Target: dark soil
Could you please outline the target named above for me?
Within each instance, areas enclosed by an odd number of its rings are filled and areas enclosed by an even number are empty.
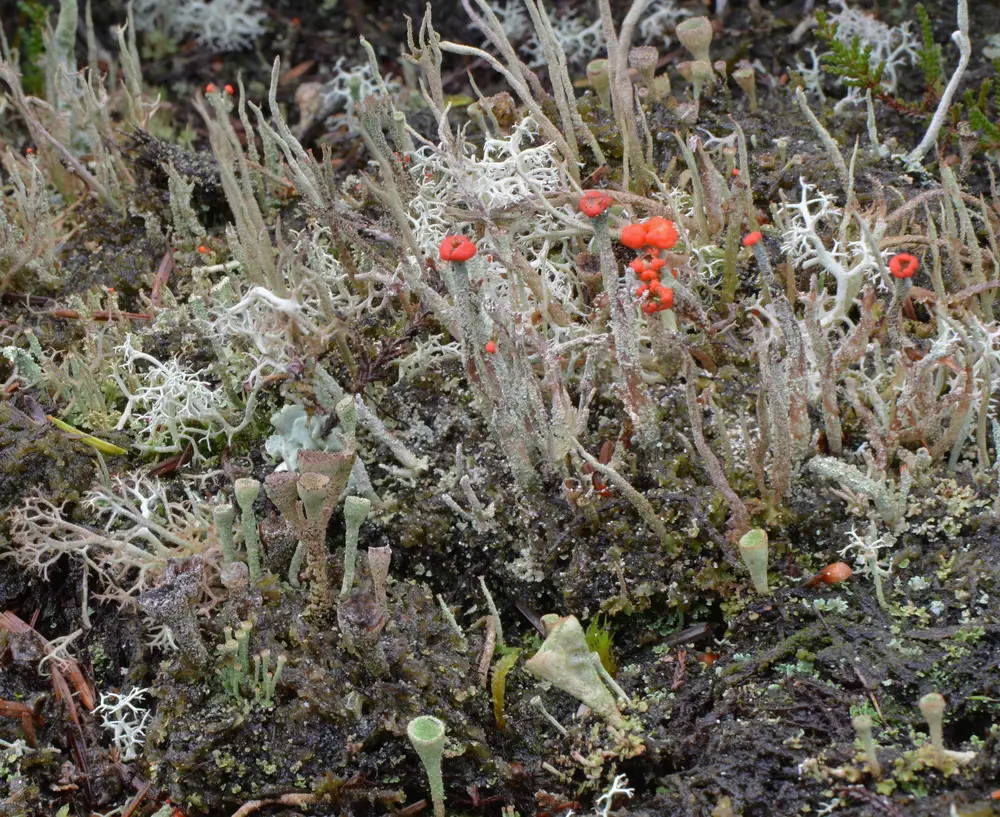
[[[384,385],[378,415],[394,428],[421,424],[431,430],[421,450],[432,470],[406,485],[378,467],[393,458],[377,440],[362,433],[359,448],[379,491],[392,490],[395,510],[364,525],[359,549],[392,546],[388,614],[380,621],[364,559],[358,589],[327,618],[307,615],[308,591],[288,586],[275,535],[272,569],[239,610],[218,586],[197,607],[201,636],[215,663],[229,629],[250,618],[249,652],[287,661],[269,706],[249,688],[237,697],[223,690],[215,665],[191,671],[175,653],[149,648],[139,611],[91,596],[89,628],[81,618],[83,575],[79,561],[59,561],[42,577],[0,558],[0,603],[49,641],[84,629],[71,645],[84,683],[101,692],[146,687],[153,716],[138,759],[122,760],[67,673],[37,667],[44,653],[36,637],[0,629],[0,700],[29,706],[36,734],[18,768],[4,746],[26,737],[20,716],[0,710],[0,815],[103,814],[136,798],[135,815],[151,815],[169,801],[185,815],[229,816],[247,801],[308,792],[310,803],[267,805],[266,814],[430,814],[425,774],[405,735],[408,720],[432,712],[447,723],[449,742],[443,765],[449,815],[585,815],[616,773],[626,775],[635,797],[616,799],[613,815],[815,815],[839,799],[836,815],[1000,814],[1000,534],[991,487],[975,484],[968,470],[939,469],[913,487],[905,532],[894,545],[889,612],[879,607],[871,579],[856,574],[847,584],[810,588],[804,581],[833,560],[865,518],[803,468],[770,524],[772,596],[756,596],[725,535],[726,509],[690,445],[682,382],[663,377],[653,392],[663,419],[661,447],[626,455],[627,477],[661,512],[679,556],[669,556],[622,495],[610,489],[591,509],[570,506],[557,479],[541,480],[532,492],[517,488],[456,367],[404,386]],[[359,57],[358,32],[370,39],[388,69],[405,35],[404,12],[419,20],[420,5],[339,3],[333,12],[293,0],[269,5],[270,31],[251,53],[213,56],[189,43],[142,64],[147,85],[170,90],[174,138],[188,125],[196,131],[189,152],[171,145],[169,136],[139,135],[125,151],[136,178],[135,208],[119,214],[93,203],[74,214],[80,229],[60,248],[61,284],[45,287],[22,273],[0,304],[0,324],[34,329],[47,349],[69,350],[82,336],[71,319],[46,314],[73,295],[112,287],[123,310],[137,312],[168,243],[139,212],[168,216],[169,198],[158,160],[165,150],[187,166],[206,225],[219,232],[231,220],[191,98],[195,89],[241,76],[252,97],[264,97],[273,54],[282,53],[285,68],[316,62],[280,91],[295,124],[294,88],[303,81],[323,80],[338,56]],[[44,422],[59,401],[30,387],[0,403],[0,514],[38,490],[79,524],[89,524],[80,499],[97,474],[93,449]],[[575,615],[609,640],[604,662],[631,698],[624,727],[610,727],[555,688],[541,689],[522,663],[541,644],[540,615]],[[760,88],[761,112],[737,116],[752,146],[753,202],[762,217],[803,179],[836,190],[835,172],[787,88]],[[770,8],[763,21],[735,2],[718,50],[729,62],[756,56],[779,78],[791,60],[787,39],[802,4]],[[481,576],[497,601],[507,647],[524,651],[502,698],[503,728],[479,667],[487,635]],[[454,465],[459,442],[481,478],[476,491],[498,514],[483,531],[459,519],[440,497],[439,476]],[[227,494],[233,477],[270,473],[259,451],[269,429],[252,426],[205,467],[204,495]],[[712,341],[722,405],[736,412],[757,389],[747,348]],[[916,702],[933,690],[948,700],[944,745],[977,753],[969,765],[934,768],[921,750],[928,729]],[[885,186],[912,198],[926,181],[907,176],[893,159],[867,159],[856,173],[862,205]],[[631,431],[605,382],[584,443],[591,452]],[[663,104],[649,115],[661,168],[676,157],[677,109]],[[881,781],[869,774],[850,718],[861,711],[876,719]],[[917,142],[926,120],[879,108],[879,132],[905,145]],[[378,635],[385,671],[375,671],[370,654],[343,648],[344,616]],[[729,133],[734,91],[707,99],[697,125],[715,135]],[[357,145],[346,145],[334,121],[306,147],[339,144],[344,176],[366,162]],[[181,352],[204,363],[213,353],[176,330],[158,337],[158,358]],[[434,5],[442,36],[472,43],[461,7]],[[328,532],[330,585],[339,588],[345,528],[338,512]],[[953,26],[953,3],[927,2],[937,42],[947,42]],[[863,109],[830,125],[844,147],[867,133]],[[289,395],[313,398],[302,381],[271,384],[261,399],[275,411]],[[377,355],[379,340],[401,328],[359,325],[351,341]],[[991,3],[972,3],[972,31],[995,31],[1000,14]],[[968,168],[964,182],[973,195],[990,188],[983,155]],[[154,464],[132,453],[106,459],[113,474]],[[862,419],[852,416],[845,424],[845,451],[867,440]],[[94,8],[99,33],[123,17],[119,3]],[[910,4],[881,3],[885,22],[912,19]],[[464,644],[441,612],[438,593],[468,631]],[[0,5],[8,38],[21,21],[16,3]],[[569,733],[561,736],[530,702],[536,694]],[[277,512],[262,492],[255,509],[263,530]],[[332,350],[327,362],[343,383],[349,365]],[[785,135],[791,164],[765,147]],[[467,93],[467,77],[456,69],[447,92]],[[748,478],[732,476],[738,493],[754,495]],[[741,288],[755,288],[755,271],[741,268]],[[945,137],[941,155],[958,154],[957,137]],[[922,84],[915,76],[901,96],[920,97]],[[493,80],[472,63],[485,92]],[[981,61],[967,87],[988,75]],[[163,480],[180,497],[176,472]],[[617,139],[604,122],[610,157]],[[0,523],[0,551],[9,541],[5,523]]]

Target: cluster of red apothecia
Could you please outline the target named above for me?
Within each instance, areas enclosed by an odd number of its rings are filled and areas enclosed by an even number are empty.
[[[640,223],[631,223],[622,228],[621,241],[625,246],[638,251],[638,255],[629,265],[636,273],[642,283],[636,291],[638,297],[647,296],[641,308],[647,315],[673,308],[673,292],[671,287],[663,284],[660,279],[661,273],[667,266],[666,260],[660,256],[661,251],[670,250],[677,243],[678,235],[674,223],[662,217],[654,216]],[[671,270],[671,274],[676,278],[676,270]]]
[[[674,222],[655,215],[641,222],[627,224],[621,231],[620,240],[626,246],[637,251],[638,255],[629,265],[642,281],[636,292],[637,297],[648,296],[641,308],[647,315],[673,308],[673,290],[660,281],[661,270],[666,269],[667,261],[659,253],[672,249],[678,240],[678,235]],[[463,263],[476,255],[476,247],[467,237],[459,235],[448,235],[441,243],[439,253],[443,261]],[[601,190],[587,190],[579,200],[579,211],[593,219],[601,218],[614,202],[610,195]],[[919,264],[917,257],[902,252],[891,259],[889,265],[892,275],[898,279],[905,279],[913,276]],[[745,236],[742,242],[744,247],[753,247],[757,252],[763,234],[759,231],[753,231]],[[490,340],[485,347],[486,353],[495,354],[496,344]],[[207,247],[201,246],[198,252],[208,252]],[[676,277],[676,270],[671,269],[672,276]],[[226,86],[227,93],[233,92]],[[211,91],[215,87],[205,89]]]
[[[641,308],[647,315],[673,307],[673,292],[671,287],[663,284],[660,279],[660,270],[666,268],[666,260],[659,256],[660,250],[669,250],[675,245],[678,236],[674,223],[661,217],[652,217],[642,222],[629,224],[621,230],[621,242],[630,248],[639,251],[639,256],[629,264],[643,282],[637,290],[637,297],[648,296]],[[579,202],[579,211],[592,218],[600,217],[614,202],[605,191],[589,190],[584,193]],[[672,270],[675,278],[677,272]]]

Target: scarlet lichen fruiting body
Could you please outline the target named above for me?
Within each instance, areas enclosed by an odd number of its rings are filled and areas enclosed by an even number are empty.
[[[477,338],[477,327],[479,323],[470,284],[467,262],[476,255],[476,245],[463,235],[449,235],[441,242],[439,253],[441,260],[452,263],[449,287],[455,299],[462,338],[463,362],[466,368],[471,371],[473,366],[479,368],[483,365],[481,339]]]
[[[894,256],[889,262],[889,269],[895,280],[892,299],[887,309],[887,315],[889,319],[887,327],[887,335],[890,347],[896,349],[900,348],[902,342],[901,338],[902,328],[901,316],[903,303],[907,297],[912,283],[911,279],[915,273],[919,263],[916,257],[908,253],[901,253]]]
[[[579,202],[579,210],[589,217],[594,218],[602,214],[613,204],[613,200],[608,194],[603,191],[597,190],[589,190],[584,193]]]
[[[661,311],[671,310],[673,306],[673,295],[671,283],[665,284],[659,280],[659,271],[666,266],[666,260],[659,256],[660,252],[672,249],[678,240],[678,235],[675,224],[671,221],[659,216],[653,216],[643,222],[628,224],[621,230],[620,239],[623,244],[643,254],[628,264],[643,283],[636,291],[636,297],[650,296],[640,307],[645,314],[651,315]],[[666,328],[672,331],[676,329],[675,317],[671,314],[666,317]]]
[[[678,235],[672,222],[666,221],[664,224],[656,226],[648,230],[646,234],[646,240],[647,246],[655,247],[656,249],[665,250],[671,249],[676,243]]]
[[[454,262],[464,262],[470,260],[476,253],[476,245],[466,237],[461,235],[451,235],[445,237],[441,243],[439,250],[440,258],[445,261]]]
[[[645,241],[646,231],[643,225],[639,223],[631,223],[622,228],[620,239],[623,244],[631,249],[638,250],[642,249],[645,245]]]
[[[919,262],[917,258],[911,254],[907,253],[900,253],[893,257],[889,263],[889,270],[896,279],[907,279],[913,277],[918,267]]]

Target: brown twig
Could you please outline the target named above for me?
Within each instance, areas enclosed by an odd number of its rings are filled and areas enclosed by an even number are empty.
[[[168,247],[161,260],[154,277],[151,295],[151,304],[155,307],[161,307],[161,291],[167,284],[171,274],[177,267],[170,248]]]
[[[266,806],[275,805],[285,805],[292,806],[313,804],[317,799],[317,795],[310,793],[288,793],[276,798],[272,798],[261,800],[248,801],[235,812],[233,813],[232,817],[244,817]]]
[[[59,153],[76,174],[91,190],[99,195],[112,210],[118,210],[117,204],[107,188],[87,170],[81,162],[45,128],[31,110],[30,103],[31,98],[25,96],[20,83],[20,76],[7,63],[0,63],[0,78],[10,87],[15,103],[33,134],[41,137]]]
[[[491,615],[486,617],[486,634],[483,649],[478,668],[479,681],[482,688],[486,688],[489,678],[489,670],[492,662],[497,640],[496,622],[493,616]]]
[[[35,730],[35,713],[31,708],[21,702],[0,700],[0,717],[16,717],[20,718],[26,741],[30,747],[37,748],[37,738]]]

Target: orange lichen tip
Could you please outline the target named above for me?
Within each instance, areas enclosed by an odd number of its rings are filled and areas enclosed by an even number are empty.
[[[656,225],[648,229],[646,233],[646,241],[647,245],[660,249],[665,250],[671,249],[676,243],[678,238],[678,234],[673,223],[666,220],[661,220],[662,223]]]
[[[612,198],[605,192],[598,190],[589,190],[584,193],[579,202],[579,210],[589,217],[593,218],[598,216],[605,212],[613,203]]]
[[[441,243],[439,250],[441,259],[445,261],[456,262],[465,262],[472,258],[476,253],[476,247],[469,239],[461,235],[446,236]]]
[[[209,248],[205,245],[201,245],[197,248],[197,252],[204,255],[208,253],[209,252]]]
[[[646,240],[646,230],[643,224],[637,223],[631,223],[622,228],[620,241],[626,246],[637,251],[645,246]]]
[[[901,253],[894,256],[889,263],[889,269],[893,276],[898,279],[902,279],[911,278],[915,273],[919,263],[917,258],[911,254],[907,253]]]
[[[744,247],[751,247],[762,239],[762,233],[759,231],[753,231],[745,236],[742,242]]]
[[[830,564],[825,567],[811,579],[807,582],[807,586],[815,587],[821,584],[825,584],[830,585],[840,583],[847,580],[852,576],[853,572],[852,568],[845,562],[839,561]]]

